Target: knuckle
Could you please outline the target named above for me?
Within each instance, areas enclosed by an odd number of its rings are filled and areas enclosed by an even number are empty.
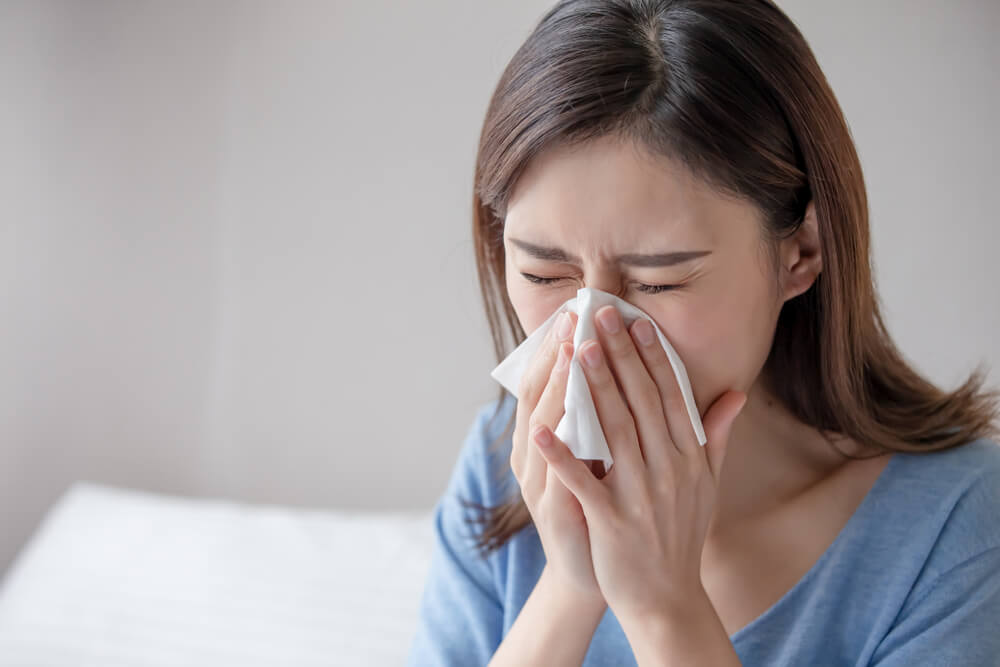
[[[656,414],[656,411],[662,411],[662,406],[659,389],[655,382],[650,378],[640,380],[641,386],[639,389],[637,400],[639,408],[648,414]]]
[[[641,356],[650,364],[657,364],[663,361],[667,361],[667,354],[662,345],[654,343],[653,345],[647,346],[643,346]],[[654,342],[656,338],[656,337],[654,332]]]
[[[522,479],[526,448],[524,427],[528,420],[523,417],[523,415],[518,415],[512,439],[512,444],[510,456],[510,467],[516,479],[521,483]]]
[[[512,473],[515,478],[520,485],[522,482],[522,474],[520,457],[513,454],[512,455],[509,462]]]
[[[634,417],[628,409],[618,410],[618,415],[609,426],[608,430],[614,433],[620,438],[630,438],[637,435],[638,433]]]
[[[662,475],[658,476],[653,483],[653,489],[658,498],[668,498],[677,492],[677,480],[673,466],[668,466]]]
[[[644,362],[651,371],[668,371],[672,373],[672,367],[664,349],[657,345],[653,345],[653,350],[646,353]]]
[[[671,393],[669,392],[664,396],[662,409],[664,410],[665,415],[677,413],[678,414],[686,414],[686,406],[682,396],[679,391]]]
[[[588,383],[596,389],[601,390],[613,388],[617,391],[617,383],[612,373],[608,367],[602,365],[595,369],[588,369]]]
[[[549,357],[553,355],[547,354],[544,358],[549,361],[546,363],[539,363],[533,366],[526,372],[522,376],[518,384],[519,400],[523,400],[530,406],[535,405],[541,397],[547,384],[549,379],[553,373],[553,367],[554,365]]]
[[[540,420],[532,419],[529,422],[527,430],[525,436],[529,440],[533,438],[534,432],[539,425],[545,423]],[[530,446],[530,443],[527,444]]]
[[[653,503],[648,490],[644,489],[638,495],[638,500],[633,504],[632,513],[634,519],[641,523],[647,522],[651,519]]]
[[[620,508],[611,512],[607,521],[609,532],[613,539],[617,536],[624,536],[631,528],[632,522],[630,516],[631,514],[627,508]]]
[[[699,456],[686,456],[683,458],[687,459],[687,471],[689,479],[696,480],[696,481],[701,480],[703,476],[702,474],[705,469],[705,464],[702,458],[697,457]]]
[[[539,384],[535,378],[534,373],[528,371],[520,378],[518,386],[518,398],[530,404],[536,401],[540,392]]]
[[[560,373],[564,373],[568,372],[568,363],[563,369],[559,369],[558,366],[559,357],[563,352],[564,346],[568,344],[564,342],[558,344],[555,348],[553,356],[553,362],[551,366],[549,376],[553,378],[557,377]],[[569,351],[566,351],[567,356],[573,354]]]
[[[621,358],[627,358],[636,354],[635,346],[629,339],[627,335],[621,335],[621,330],[617,335],[607,335],[604,341],[610,355]]]

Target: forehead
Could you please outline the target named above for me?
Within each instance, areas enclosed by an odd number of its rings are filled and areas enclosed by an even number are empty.
[[[753,205],[719,194],[677,163],[664,157],[654,157],[633,143],[610,137],[604,137],[581,144],[555,147],[534,157],[515,185],[508,204],[504,232],[541,241],[578,235],[602,237],[602,241],[632,247],[647,242],[709,243],[723,236],[723,226],[736,217],[753,219]]]

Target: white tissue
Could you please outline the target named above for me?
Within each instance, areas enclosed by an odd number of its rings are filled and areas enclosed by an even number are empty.
[[[615,295],[593,288],[580,288],[575,296],[563,304],[491,372],[491,376],[516,397],[521,376],[527,369],[544,337],[561,313],[568,310],[577,313],[578,319],[573,338],[574,352],[571,360],[564,404],[564,413],[555,430],[556,436],[565,443],[578,459],[602,460],[606,470],[610,470],[613,460],[605,438],[579,357],[579,347],[587,339],[599,340],[593,321],[594,313],[605,305],[612,304],[619,310],[627,327],[638,318],[644,318],[651,323],[668,357],[682,393],[689,418],[700,445],[704,446],[707,441],[685,368],[683,363],[654,320],[644,312]]]

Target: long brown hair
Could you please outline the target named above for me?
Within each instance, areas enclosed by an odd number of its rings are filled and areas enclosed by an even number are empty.
[[[776,242],[798,230],[809,202],[814,201],[819,228],[823,270],[806,292],[784,302],[762,378],[782,378],[768,387],[798,419],[825,434],[842,434],[877,451],[926,452],[954,447],[982,437],[998,437],[997,391],[982,390],[985,371],[980,365],[957,390],[945,392],[913,370],[890,338],[881,315],[870,264],[868,206],[861,166],[843,113],[808,44],[793,22],[770,0],[563,0],[548,11],[509,62],[491,98],[481,133],[474,179],[473,227],[478,275],[498,364],[508,353],[504,331],[516,346],[526,338],[505,289],[503,227],[509,195],[529,161],[545,149],[613,134],[680,163],[719,191],[759,206],[772,259]],[[518,493],[504,504],[489,508],[463,499],[464,504],[485,512],[477,545],[485,555],[501,546],[532,520]],[[490,447],[494,448],[510,435],[514,414]],[[501,386],[493,421],[511,396]],[[508,470],[494,470],[497,479]]]

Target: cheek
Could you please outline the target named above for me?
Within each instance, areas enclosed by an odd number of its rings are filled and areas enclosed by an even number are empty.
[[[728,345],[728,334],[720,330],[720,325],[729,326],[716,304],[708,304],[699,300],[698,305],[693,302],[686,307],[681,305],[667,313],[660,313],[655,316],[656,321],[683,363],[700,413],[704,414],[707,407],[705,403],[706,396],[710,397],[719,380],[719,375],[728,360],[721,359],[721,347]]]
[[[753,384],[769,351],[772,338],[775,314],[759,285],[743,283],[741,290],[728,289],[715,296],[693,300],[657,317],[658,324],[684,363],[700,414],[704,413],[721,394],[728,390],[746,391]]]
[[[523,280],[507,277],[507,292],[516,315],[526,335],[530,335],[535,330],[567,300],[576,295],[574,290],[567,297],[564,290],[548,288],[541,289]]]

